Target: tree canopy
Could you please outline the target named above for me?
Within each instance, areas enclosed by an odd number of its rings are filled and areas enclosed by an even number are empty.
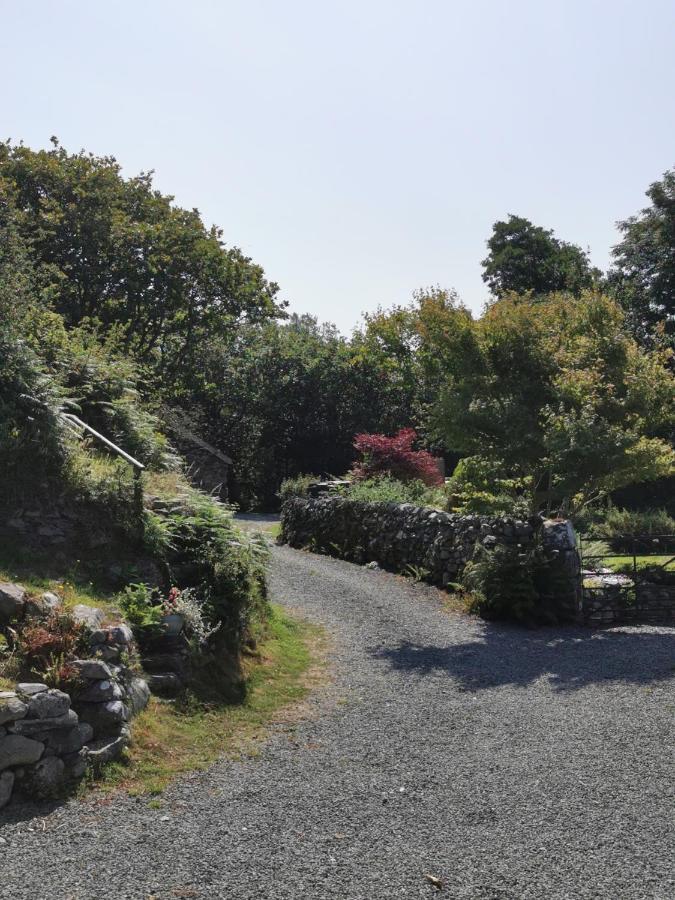
[[[552,231],[535,225],[526,218],[510,215],[506,221],[497,221],[493,226],[493,232],[487,243],[489,253],[482,263],[484,271],[482,276],[493,296],[497,298],[511,292],[523,294],[531,291],[538,295],[567,291],[577,296],[584,289],[591,288],[598,280],[601,273],[591,266],[588,256],[579,246],[556,239]]]
[[[664,174],[663,179],[652,184],[646,193],[652,203],[638,214],[618,224],[623,239],[613,249],[615,264],[610,273],[610,283],[628,314],[632,328],[637,337],[644,342],[652,343],[657,336],[660,323],[671,342],[675,337],[675,167]]]

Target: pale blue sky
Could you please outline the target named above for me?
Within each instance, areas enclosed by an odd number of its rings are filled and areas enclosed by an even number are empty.
[[[675,162],[675,2],[671,0],[507,0],[312,2],[308,0],[115,0],[106,3],[89,0],[0,0],[0,134],[39,148],[55,133],[68,149],[116,155],[127,175],[154,168],[158,187],[223,227],[227,242],[238,245],[264,267],[296,311],[313,313],[349,331],[364,310],[406,301],[416,287],[433,284],[454,288],[477,311],[486,297],[480,266],[492,222],[510,212],[521,214],[590,249],[594,263],[605,268],[616,233],[613,223],[643,207],[645,188]]]

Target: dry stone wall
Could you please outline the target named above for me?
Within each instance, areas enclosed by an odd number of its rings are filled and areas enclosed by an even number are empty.
[[[35,799],[46,799],[58,796],[83,777],[88,767],[96,768],[120,755],[130,740],[129,720],[145,707],[149,698],[148,686],[132,664],[135,654],[133,632],[124,622],[103,628],[103,613],[83,605],[73,609],[72,614],[89,629],[89,656],[69,662],[73,677],[69,692],[52,688],[41,682],[20,682],[12,690],[0,692],[0,808],[17,796]],[[55,594],[46,593],[40,598],[30,598],[22,585],[0,583],[0,625],[29,616],[39,616],[58,607],[60,600]]]
[[[312,499],[295,498],[286,502],[281,511],[281,539],[292,546],[318,550],[359,563],[374,562],[394,572],[416,571],[431,583],[444,587],[460,578],[463,568],[475,553],[477,542],[489,548],[499,544],[529,546],[539,534],[546,549],[557,566],[556,597],[563,618],[577,619],[580,611],[580,570],[575,535],[569,522],[536,518],[525,520],[507,517],[462,516],[408,504],[354,501],[346,498],[327,497]]]

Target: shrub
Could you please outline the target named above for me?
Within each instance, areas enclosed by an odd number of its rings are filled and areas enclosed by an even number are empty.
[[[300,498],[309,496],[309,486],[319,480],[317,476],[301,474],[292,478],[288,478],[283,481],[280,487],[278,494],[282,504],[289,499],[300,497]]]
[[[356,481],[343,491],[351,500],[375,502],[412,503],[416,505],[433,507],[443,509],[447,499],[442,487],[431,488],[420,480],[415,480],[404,482],[398,480],[387,475]]]
[[[160,621],[164,613],[159,603],[159,596],[156,590],[142,583],[135,583],[127,586],[124,591],[119,597],[119,603],[126,619],[136,633],[138,639],[142,642],[154,632],[158,630]]]
[[[556,617],[552,603],[547,597],[556,595],[550,564],[539,542],[530,547],[497,545],[492,550],[477,544],[475,559],[467,564],[462,575],[462,587],[473,594],[472,610],[487,619],[511,619],[527,624],[538,622],[556,622]]]
[[[58,677],[51,680],[62,681],[66,679],[68,663],[79,656],[80,652],[86,649],[88,641],[87,629],[82,623],[78,623],[70,614],[62,612],[53,613],[43,622],[31,622],[22,628],[18,636],[17,643],[19,652],[28,667],[36,674],[56,673]]]
[[[530,514],[530,503],[523,483],[518,480],[504,477],[499,464],[480,456],[464,457],[459,461],[447,486],[449,496],[448,505],[449,510],[462,514],[489,515],[507,515],[526,516]]]
[[[412,448],[418,436],[413,428],[407,428],[400,431],[392,437],[381,434],[357,434],[354,441],[354,447],[361,455],[361,460],[356,463],[350,475],[357,481],[387,475],[399,481],[409,481],[418,480],[429,486],[440,485],[444,482],[433,455],[426,451],[417,451]]]
[[[610,508],[607,512],[603,521],[593,524],[589,532],[589,536],[608,542],[613,550],[620,552],[629,552],[633,549],[634,537],[654,535],[675,535],[675,520],[663,509],[652,509],[640,511],[614,508]],[[639,544],[637,550],[643,549]]]

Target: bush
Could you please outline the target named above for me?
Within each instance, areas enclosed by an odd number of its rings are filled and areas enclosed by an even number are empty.
[[[343,489],[343,493],[351,500],[375,502],[412,503],[416,505],[443,509],[447,499],[442,487],[431,488],[420,480],[415,480],[403,482],[386,475],[382,476],[356,481],[347,488]]]
[[[317,476],[301,474],[295,477],[285,479],[281,485],[278,494],[282,504],[290,499],[297,498],[301,498],[309,496],[309,486],[319,480]]]
[[[39,360],[23,340],[16,337],[5,324],[0,324],[0,463],[3,481],[7,494],[3,499],[10,500],[10,494],[39,489],[39,483],[63,473],[68,457],[67,443],[57,415],[58,397]]]
[[[70,614],[62,612],[51,613],[45,622],[30,622],[20,630],[17,641],[18,651],[28,669],[35,675],[55,686],[62,685],[75,678],[75,673],[68,664],[88,648],[88,633],[85,625],[76,621]]]
[[[167,569],[171,583],[177,585],[181,591],[191,588],[190,599],[199,605],[210,628],[221,626],[217,640],[229,640],[238,648],[244,640],[253,621],[265,618],[267,610],[265,572],[270,549],[263,537],[242,532],[235,526],[231,509],[213,498],[185,485],[181,490],[180,496],[169,501],[156,503],[154,511],[148,513],[146,531],[149,549]]]
[[[663,509],[651,509],[642,511],[610,508],[607,512],[603,521],[593,524],[590,529],[589,536],[595,539],[607,541],[615,552],[629,552],[633,549],[634,537],[657,535],[675,535],[675,520]],[[638,543],[638,551],[642,549]]]
[[[411,427],[400,431],[392,437],[381,434],[357,434],[354,441],[354,447],[363,457],[354,465],[351,475],[356,480],[364,480],[385,475],[402,482],[418,480],[429,486],[443,485],[443,478],[433,456],[428,451],[417,451],[412,448],[418,436]]]
[[[524,517],[530,515],[530,503],[523,483],[515,479],[509,479],[504,476],[498,464],[481,456],[473,456],[460,459],[447,486],[449,496],[448,507],[451,511],[464,515],[490,515],[494,516],[509,515]]]
[[[555,624],[556,618],[552,603],[547,597],[555,595],[555,586],[552,582],[550,562],[546,557],[540,543],[526,549],[516,546],[497,545],[494,549],[488,549],[479,544],[476,549],[476,558],[465,567],[462,577],[462,587],[473,595],[472,611],[487,619],[512,619],[525,624],[546,622]]]

